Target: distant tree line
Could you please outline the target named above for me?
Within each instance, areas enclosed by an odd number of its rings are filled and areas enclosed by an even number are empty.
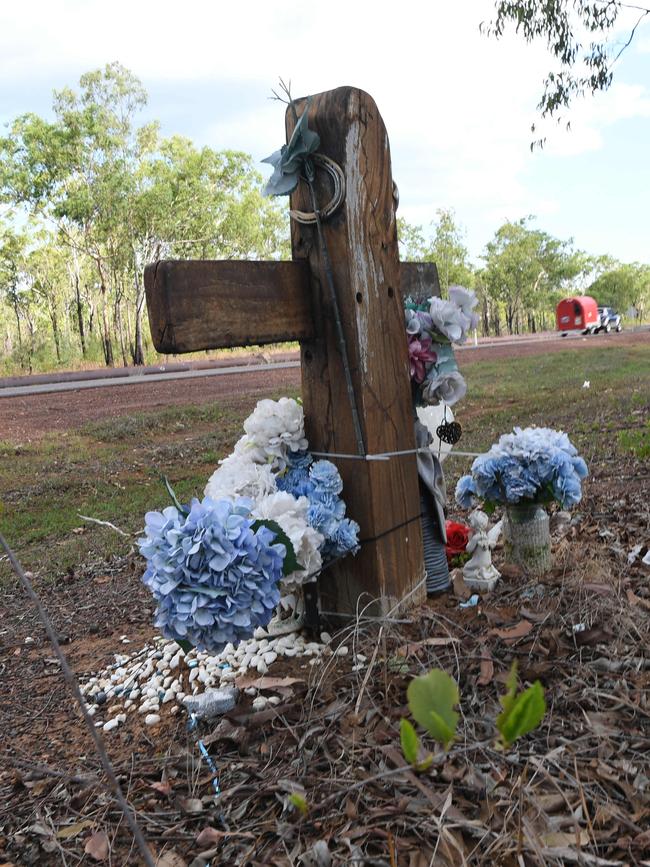
[[[67,88],[54,94],[52,122],[30,113],[17,118],[0,144],[0,289],[0,356],[5,366],[26,369],[81,360],[143,364],[148,347],[147,328],[143,327],[144,291],[142,276],[145,264],[160,258],[277,258],[288,253],[287,218],[280,205],[261,196],[262,179],[245,153],[198,148],[185,137],[160,138],[157,122],[137,127],[136,118],[148,98],[138,78],[117,63],[102,69],[82,75],[78,92]]]
[[[481,334],[486,335],[517,334],[555,328],[555,308],[560,299],[575,294],[591,294],[599,304],[614,307],[623,314],[634,307],[637,320],[643,320],[650,311],[650,265],[621,263],[609,256],[590,256],[574,248],[572,240],[562,241],[537,228],[532,216],[503,224],[486,246],[479,266],[471,265],[462,230],[457,223],[452,210],[438,210],[430,236],[426,237],[423,228],[398,220],[402,259],[436,262],[443,294],[449,285],[458,284],[473,288],[479,297],[481,314]]]
[[[0,371],[31,370],[83,364],[141,364],[155,357],[144,321],[143,266],[160,258],[285,258],[290,255],[287,207],[261,196],[262,180],[247,153],[199,148],[183,137],[161,138],[157,122],[138,126],[137,117],[148,99],[141,82],[128,70],[116,63],[81,76],[78,89],[55,91],[51,121],[29,113],[16,118],[0,142]],[[398,221],[402,258],[437,262],[443,289],[454,282],[473,287],[480,297],[483,334],[517,333],[554,327],[554,307],[561,296],[588,290],[600,301],[624,312],[633,305],[642,318],[650,308],[650,266],[590,257],[535,227],[532,217],[503,224],[485,248],[480,268],[471,265],[463,234],[451,210],[440,210],[429,235],[421,227]]]

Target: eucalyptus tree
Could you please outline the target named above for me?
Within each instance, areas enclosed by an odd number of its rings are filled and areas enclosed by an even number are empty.
[[[511,25],[529,43],[538,40],[545,42],[549,52],[556,62],[556,66],[546,76],[538,108],[543,118],[555,116],[561,121],[561,112],[568,110],[575,97],[606,91],[612,83],[616,63],[631,43],[641,23],[650,16],[650,7],[647,3],[631,2],[627,0],[496,0],[494,20],[481,24],[481,29],[490,36],[500,38]],[[626,35],[621,39],[616,33],[624,13],[628,18]],[[543,144],[544,139],[537,139],[530,147]]]
[[[580,276],[589,267],[587,258],[581,252],[573,250],[572,240],[562,241],[538,229],[529,227],[533,217],[526,217],[514,222],[506,222],[497,230],[493,239],[488,243],[484,254],[485,266],[481,275],[481,279],[489,296],[504,308],[508,333],[518,333],[526,327],[532,330],[546,327],[548,317],[557,302],[574,280]]]
[[[636,318],[643,320],[650,307],[650,265],[635,262],[627,264],[612,262],[611,267],[599,276],[591,285],[588,291],[600,304],[614,307],[623,315],[632,307],[636,312]]]

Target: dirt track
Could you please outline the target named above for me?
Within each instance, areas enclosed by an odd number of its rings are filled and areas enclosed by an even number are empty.
[[[300,386],[300,372],[297,367],[191,379],[149,382],[94,389],[17,397],[0,398],[0,440],[23,442],[39,438],[50,431],[74,429],[89,421],[168,406],[196,405],[237,396],[263,397],[286,386],[295,388]],[[504,342],[476,348],[469,346],[459,351],[457,355],[461,369],[481,361],[507,357],[519,357],[566,350],[578,352],[584,348],[602,347],[603,351],[612,346],[645,344],[650,348],[650,331],[640,331],[568,340],[561,338],[515,342],[510,338]]]

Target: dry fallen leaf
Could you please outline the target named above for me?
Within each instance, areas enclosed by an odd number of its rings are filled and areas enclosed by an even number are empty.
[[[488,634],[497,636],[507,643],[513,642],[527,635],[533,628],[533,624],[526,620],[522,620],[514,626],[500,629],[496,628],[492,629]]]
[[[306,682],[304,678],[288,677],[278,678],[280,677],[265,677],[267,676],[257,677],[244,676],[235,680],[236,686],[241,689],[251,687],[259,689],[274,689],[292,686],[293,684]]]
[[[578,835],[574,832],[551,832],[540,835],[540,840],[545,847],[553,847],[584,846],[589,844],[589,836],[586,830],[581,830]]]
[[[62,828],[58,830],[56,835],[58,839],[68,840],[74,837],[87,828],[94,826],[94,821],[87,819]]]
[[[446,646],[460,640],[457,637],[433,637],[420,641],[404,644],[396,650],[396,656],[405,657],[418,654],[425,646]]]
[[[108,858],[110,846],[107,834],[103,831],[96,831],[87,841],[84,848],[84,852],[89,855],[96,861],[102,861]]]
[[[163,780],[150,783],[150,788],[164,796],[168,796],[172,793],[172,788],[168,780]]]
[[[632,590],[628,589],[626,592],[627,598],[630,604],[634,606],[640,606],[650,611],[650,601],[641,597],[637,596]]]
[[[491,654],[487,647],[483,646],[481,649],[480,676],[477,680],[478,685],[485,686],[491,682],[494,675],[494,666]]]

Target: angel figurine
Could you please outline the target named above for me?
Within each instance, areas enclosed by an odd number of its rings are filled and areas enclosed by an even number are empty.
[[[495,547],[501,532],[502,524],[501,520],[488,531],[489,519],[487,514],[480,509],[476,509],[471,514],[468,522],[473,531],[466,547],[466,552],[472,555],[463,567],[463,580],[472,589],[487,591],[492,590],[500,577],[500,573],[491,562],[491,551]]]

